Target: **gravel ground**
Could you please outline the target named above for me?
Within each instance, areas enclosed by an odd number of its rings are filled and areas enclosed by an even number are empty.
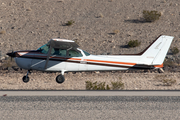
[[[81,47],[80,48],[93,54],[124,54],[141,52],[146,47],[161,34],[170,35],[175,37],[170,48],[180,46],[179,37],[180,39],[180,1],[178,0],[103,0],[37,0],[0,0],[0,57],[4,58],[5,54],[10,51],[36,49],[47,42],[49,39],[58,37],[68,39],[75,39]],[[59,86],[54,80],[56,75],[52,74],[53,75],[42,73],[32,73],[30,82],[26,84],[22,83],[21,79],[24,74],[20,73],[0,73],[0,89],[85,89],[85,81],[89,80],[94,81],[106,81],[108,84],[111,81],[117,81],[121,77],[126,89],[179,89],[179,77],[178,73],[163,73],[163,75],[168,75],[163,78],[175,79],[176,83],[171,86],[164,86],[162,83],[155,79],[160,74],[148,73],[125,73],[123,74],[107,72],[106,73],[94,74],[78,73],[74,75],[70,73],[66,75],[66,82]],[[162,15],[158,21],[152,23],[142,22],[142,10],[158,10]],[[137,40],[141,41],[141,46],[134,48],[129,48],[125,47],[128,41],[137,39]],[[67,26],[64,24],[71,20],[76,22],[71,26]],[[112,34],[114,30],[120,31],[114,35]],[[175,56],[179,57],[180,53]],[[171,51],[168,52],[170,55]]]
[[[179,39],[180,37],[180,25],[179,21],[180,17],[180,0],[111,0],[86,0],[86,2],[83,0],[18,0],[0,0],[0,31],[4,31],[6,32],[0,35],[0,50],[4,56],[8,51],[17,50],[36,49],[47,42],[50,39],[58,37],[68,39],[74,39],[78,42],[82,49],[89,52],[93,54],[109,54],[132,53],[140,52],[150,44],[154,40],[161,34],[170,35],[175,37],[171,47],[180,45]],[[141,19],[143,10],[156,10],[162,13],[162,15],[159,20],[153,23],[144,23]],[[128,41],[137,39],[142,42],[140,47],[131,49],[122,47],[127,44]],[[65,26],[64,24],[71,20],[76,22],[71,26]],[[115,30],[119,30],[118,34],[114,35],[110,34]]]
[[[22,120],[26,119],[31,120],[37,119],[50,120],[48,119],[59,120],[85,120],[83,119],[90,120],[108,120],[112,119],[117,120],[121,119],[122,120],[161,120],[179,120],[180,118],[179,114],[180,110],[180,102],[179,97],[121,97],[82,97],[63,97],[65,96],[59,97],[44,97],[0,97],[0,112],[1,120],[12,120],[10,119],[18,120]]]
[[[113,82],[118,81],[122,81],[124,84],[124,90],[180,90],[180,79],[179,81],[180,74],[178,73],[160,73],[162,74],[156,73],[125,73],[113,72],[115,73],[109,72],[105,72],[103,73],[79,73],[73,74],[71,73],[65,74],[65,79],[66,77],[65,83],[61,84],[56,83],[55,79],[58,74],[59,73],[32,73],[29,75],[30,79],[31,80],[27,83],[23,83],[22,79],[22,75],[23,77],[25,75],[21,73],[8,73],[1,74],[0,81],[1,90],[84,90],[86,89],[86,85],[85,81],[98,82],[106,82],[106,86],[108,84],[110,85],[113,80]],[[162,80],[165,80],[163,79],[167,79],[172,81],[175,80],[174,84],[173,84],[169,86],[165,85]]]

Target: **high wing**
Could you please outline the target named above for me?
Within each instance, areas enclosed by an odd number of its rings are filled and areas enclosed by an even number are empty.
[[[68,50],[72,49],[76,49],[80,46],[76,44],[75,41],[63,39],[51,39],[49,42],[50,48],[48,52],[48,57],[47,55],[46,63],[44,69],[48,68],[47,67],[48,61],[49,63],[49,58],[51,54],[52,48],[61,49],[67,49]]]
[[[75,41],[63,39],[52,39],[48,42],[50,42],[50,46],[53,48],[64,49],[77,49],[79,47],[75,42]]]

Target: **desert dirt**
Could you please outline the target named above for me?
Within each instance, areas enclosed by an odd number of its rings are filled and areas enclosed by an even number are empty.
[[[111,86],[111,82],[119,81],[123,81],[121,82],[124,83],[124,89],[122,90],[179,90],[180,88],[180,79],[179,81],[180,74],[178,73],[160,73],[162,74],[154,73],[127,73],[111,72],[95,73],[91,73],[87,72],[85,73],[77,73],[75,74],[71,73],[65,74],[66,81],[64,83],[60,84],[56,83],[55,78],[58,74],[59,73],[31,73],[31,75],[29,75],[30,79],[31,80],[27,83],[23,83],[22,80],[22,76],[26,75],[25,74],[21,73],[14,73],[6,74],[8,73],[1,74],[0,80],[1,90],[84,90],[86,89],[86,85],[85,81],[90,81],[93,83],[97,81],[98,83],[103,82]],[[175,84],[169,85],[165,85],[161,80],[165,78],[171,80],[176,80]]]
[[[36,49],[46,43],[52,38],[63,38],[77,41],[80,46],[80,48],[92,54],[120,54],[139,53],[161,34],[173,36],[175,37],[171,45],[171,48],[180,46],[180,1],[178,0],[102,0],[0,0],[0,58],[4,60],[6,52],[22,50],[31,50]],[[75,74],[71,73],[65,74],[66,81],[62,84],[57,84],[55,81],[55,77],[60,73],[31,73],[30,78],[30,82],[26,83],[22,83],[22,78],[26,73],[16,72],[11,72],[7,71],[0,72],[0,89],[35,89],[64,90],[64,89],[71,90],[81,90],[85,89],[85,81],[93,81],[105,82],[109,85],[111,81],[117,81],[121,80],[124,84],[124,90],[161,90],[168,89],[179,90],[180,88],[179,72],[170,72],[166,69],[165,73],[152,72],[102,72],[98,73],[92,72],[88,73],[84,72]],[[152,23],[142,21],[142,10],[155,10],[161,12],[162,15],[159,20]],[[138,40],[142,43],[139,47],[131,48],[126,47],[129,40]],[[165,78],[169,80],[177,80],[172,86],[165,86],[161,80]],[[70,26],[64,25],[72,19],[75,23]],[[172,56],[170,49],[168,55]],[[175,56],[179,58],[180,54],[179,53]],[[113,34],[114,30],[118,33]],[[3,65],[1,62],[0,67]]]

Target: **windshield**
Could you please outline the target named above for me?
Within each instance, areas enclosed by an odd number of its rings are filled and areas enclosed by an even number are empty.
[[[44,54],[47,54],[49,50],[49,46],[50,45],[46,44],[37,49],[39,51]]]
[[[83,51],[86,56],[89,56],[91,54],[85,51]]]

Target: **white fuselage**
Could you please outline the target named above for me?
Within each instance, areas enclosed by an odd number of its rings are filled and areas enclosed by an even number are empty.
[[[137,64],[141,58],[141,56],[137,55],[131,56],[133,55],[90,55],[86,56],[83,51],[79,49],[83,56],[81,57],[64,57],[53,55],[51,55],[46,69],[45,68],[46,61],[47,55],[45,54],[26,52],[19,52],[17,53],[21,56],[19,57],[15,57],[15,60],[17,64],[20,68],[27,69],[45,71],[66,71],[64,72],[73,71],[102,71],[121,70],[125,70],[130,69]]]

